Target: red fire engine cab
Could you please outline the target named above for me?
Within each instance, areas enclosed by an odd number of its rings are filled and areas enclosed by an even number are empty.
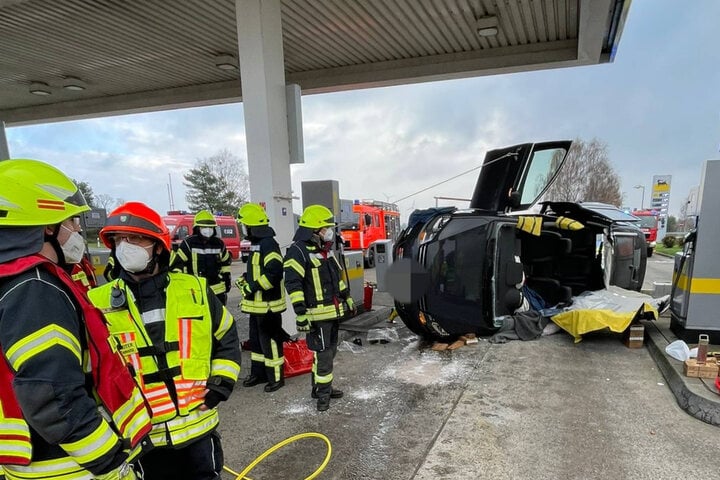
[[[651,257],[654,251],[657,241],[659,221],[659,217],[657,212],[652,210],[634,210],[631,214],[640,220],[640,227],[645,235],[647,246],[647,257]]]
[[[343,237],[344,248],[348,250],[362,250],[366,267],[373,268],[375,264],[375,251],[374,244],[379,240],[389,239],[396,240],[400,232],[400,215],[397,205],[389,203],[371,200],[341,200],[341,214],[339,224],[339,228]]]

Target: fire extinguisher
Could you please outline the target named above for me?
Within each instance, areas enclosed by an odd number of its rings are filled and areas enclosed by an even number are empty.
[[[372,308],[372,301],[374,289],[374,285],[370,282],[366,282],[364,288],[363,306],[365,311],[370,311]]]

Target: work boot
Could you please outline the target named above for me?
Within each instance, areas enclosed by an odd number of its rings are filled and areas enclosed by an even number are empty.
[[[245,387],[252,387],[266,382],[266,380],[262,379],[256,375],[249,375],[243,380],[242,385]]]
[[[331,395],[330,393],[330,398],[337,399],[342,398],[344,394],[344,392],[343,391],[338,389],[332,388]],[[316,387],[312,388],[311,396],[314,400],[319,398]]]
[[[284,386],[285,382],[284,383],[284,379],[282,379],[276,382],[270,382],[265,385],[264,390],[264,391],[268,393],[273,392],[279,389]]]
[[[323,412],[321,411],[326,411],[329,409],[330,403],[330,396],[325,396],[317,399],[317,410]]]

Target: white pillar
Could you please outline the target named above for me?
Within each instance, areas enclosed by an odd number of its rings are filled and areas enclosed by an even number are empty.
[[[272,225],[277,234],[277,239],[281,246],[288,246],[294,233],[286,104],[286,97],[282,39],[280,0],[236,0],[239,61],[242,86],[242,98],[244,110],[251,200],[258,203],[264,202]]]
[[[9,149],[6,135],[4,122],[0,120],[0,160],[10,159]]]
[[[294,233],[287,116],[280,0],[235,0],[238,37],[238,49],[244,113],[251,201],[264,204],[284,256],[286,247],[290,244]],[[283,325],[289,333],[296,331],[291,307],[283,318]]]

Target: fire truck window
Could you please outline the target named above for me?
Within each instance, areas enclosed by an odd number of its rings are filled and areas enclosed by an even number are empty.
[[[188,235],[188,230],[187,226],[182,226],[178,228],[177,234],[177,238],[181,240],[185,239]]]
[[[364,217],[364,222],[365,226],[370,226],[372,223],[372,216],[369,214],[365,214]]]
[[[373,215],[373,219],[374,223],[372,224],[376,227],[379,227],[380,225],[379,216],[380,215],[377,214]]]
[[[236,235],[236,230],[234,226],[223,226],[221,227],[220,226],[216,227],[220,232],[220,236],[223,238],[234,238]]]

